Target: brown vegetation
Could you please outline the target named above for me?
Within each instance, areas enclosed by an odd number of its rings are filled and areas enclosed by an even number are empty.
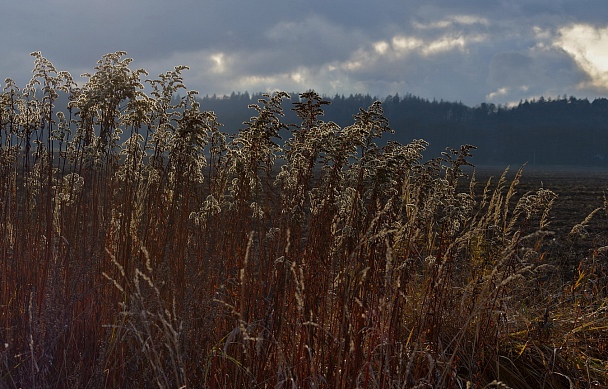
[[[378,102],[354,115],[354,124],[344,127],[322,120],[324,101],[314,92],[304,93],[294,108],[302,122],[290,126],[281,121],[285,92],[268,95],[251,108],[254,115],[234,138],[225,137],[213,113],[201,111],[192,91],[173,104],[172,97],[182,89],[181,66],[148,82],[149,93],[143,93],[143,70],[131,70],[123,52],[104,56],[85,85],[79,87],[37,52],[33,81],[21,90],[8,79],[0,103],[0,267],[0,386],[9,388],[84,387],[199,387],[203,388],[278,387],[373,388],[476,387],[557,388],[608,385],[607,245],[599,245],[587,258],[579,258],[574,277],[564,279],[557,252],[546,249],[551,234],[548,215],[557,195],[544,188],[517,194],[521,173],[480,184],[463,173],[474,147],[466,146],[423,164],[424,141],[377,146],[382,134],[391,130]],[[53,107],[59,90],[71,97],[65,114]],[[571,230],[570,240],[585,233],[585,221]],[[592,217],[606,219],[608,208],[605,201]]]

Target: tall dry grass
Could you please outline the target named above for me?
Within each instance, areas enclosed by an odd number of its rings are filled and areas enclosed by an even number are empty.
[[[283,123],[285,92],[272,94],[252,105],[252,117],[235,136],[227,137],[213,112],[201,111],[193,91],[185,91],[180,67],[147,81],[145,70],[133,70],[123,51],[104,56],[82,87],[36,52],[33,80],[22,89],[8,79],[0,99],[0,241],[1,275],[0,386],[9,388],[84,387],[205,387],[448,388],[549,388],[607,386],[608,335],[606,247],[598,247],[590,257],[582,258],[573,280],[561,282],[557,258],[548,255],[544,245],[551,233],[549,211],[557,196],[545,187],[529,193],[516,193],[522,169],[510,180],[506,172],[495,182],[481,182],[465,175],[474,147],[466,145],[423,163],[424,140],[380,145],[383,133],[392,131],[379,102],[359,111],[347,128],[323,120],[324,100],[314,92],[303,93],[293,108],[301,122]],[[60,92],[69,96],[69,107],[55,107]],[[572,229],[572,240],[585,229],[588,219]],[[608,211],[604,203],[593,217]]]

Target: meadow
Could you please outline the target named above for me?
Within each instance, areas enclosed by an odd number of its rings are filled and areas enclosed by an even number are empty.
[[[475,146],[465,145],[424,161],[425,140],[414,140],[408,144],[382,141],[382,136],[393,131],[378,101],[353,113],[353,124],[344,126],[322,120],[325,100],[313,91],[302,93],[298,103],[285,108],[286,92],[270,93],[251,106],[251,117],[233,137],[225,134],[215,114],[199,106],[195,92],[185,89],[181,65],[153,80],[144,69],[131,69],[126,53],[118,52],[104,56],[81,86],[66,72],[59,71],[39,53],[34,53],[33,80],[22,89],[7,78],[0,99],[0,388],[267,388],[583,388],[608,386],[608,201],[601,191],[571,206],[559,202],[571,192],[552,190],[546,177],[526,181],[526,167],[479,172],[473,167]],[[284,109],[295,109],[299,123],[283,123]],[[578,219],[562,209],[582,210],[582,203],[592,208]],[[68,107],[55,107],[60,92],[69,96]]]

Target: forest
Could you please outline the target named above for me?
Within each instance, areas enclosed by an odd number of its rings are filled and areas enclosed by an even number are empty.
[[[484,103],[474,107],[470,107],[458,102],[432,101],[408,94],[402,97],[398,95],[381,98],[359,95],[325,97],[331,104],[325,107],[324,119],[342,125],[348,125],[359,108],[368,106],[380,99],[386,116],[397,131],[385,138],[407,143],[414,139],[424,139],[429,142],[427,156],[436,155],[446,147],[457,147],[462,144],[473,144],[479,147],[475,159],[478,165],[519,165],[526,163],[531,166],[554,166],[559,165],[608,167],[608,153],[605,146],[608,142],[608,98],[599,98],[592,101],[566,96],[520,102],[517,106],[507,107]],[[228,132],[236,132],[249,115],[247,106],[261,97],[261,93],[233,93],[228,96],[205,96],[200,99],[201,106],[216,113]],[[286,120],[294,119],[294,115],[286,104]],[[298,93],[291,93],[291,100],[299,100]]]

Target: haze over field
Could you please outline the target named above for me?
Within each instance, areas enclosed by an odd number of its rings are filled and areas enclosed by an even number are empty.
[[[567,95],[592,98],[606,95],[608,88],[608,55],[604,48],[608,43],[607,4],[604,0],[574,1],[503,0],[491,2],[434,0],[423,3],[397,0],[363,1],[321,1],[289,2],[274,0],[249,2],[235,1],[166,0],[92,1],[61,0],[39,1],[4,2],[0,9],[5,19],[0,26],[1,43],[0,78],[12,77],[22,86],[29,80],[33,62],[28,53],[39,50],[61,70],[69,70],[75,77],[90,71],[104,53],[124,50],[135,59],[134,66],[145,68],[154,76],[178,65],[188,65],[192,69],[185,76],[186,85],[205,94],[229,94],[233,91],[313,90],[325,95],[365,93],[381,97],[399,92],[475,105],[481,103],[510,104],[526,99]]]

